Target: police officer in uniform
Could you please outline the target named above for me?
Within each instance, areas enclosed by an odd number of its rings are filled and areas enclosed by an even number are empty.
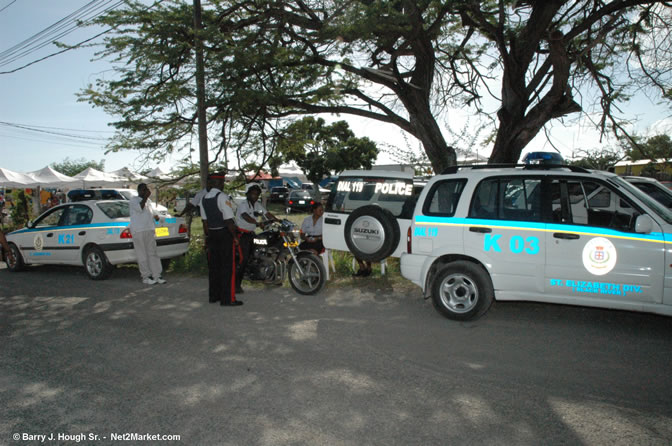
[[[261,193],[261,186],[257,183],[249,183],[246,187],[246,200],[238,205],[236,216],[236,223],[240,236],[239,240],[242,254],[242,261],[236,274],[236,293],[241,294],[243,291],[241,284],[247,265],[252,248],[256,227],[263,227],[265,223],[257,221],[257,217],[263,215],[267,220],[279,221],[275,216],[266,210],[258,200]]]
[[[209,270],[209,302],[213,303],[218,302],[223,306],[236,306],[243,305],[242,301],[235,299],[235,282],[233,278],[235,273],[234,258],[234,248],[237,248],[236,229],[234,222],[234,216],[230,197],[222,191],[225,178],[223,174],[214,174],[209,177],[210,189],[201,202],[201,215],[206,233],[209,256],[208,266]]]

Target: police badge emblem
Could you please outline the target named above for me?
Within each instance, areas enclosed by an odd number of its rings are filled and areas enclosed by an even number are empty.
[[[597,237],[588,241],[584,247],[582,256],[584,267],[592,274],[600,276],[609,273],[615,267],[617,260],[617,252],[615,247],[611,241],[602,237]]]

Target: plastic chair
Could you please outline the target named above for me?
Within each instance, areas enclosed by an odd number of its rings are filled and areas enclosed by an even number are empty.
[[[325,267],[326,275],[326,280],[330,280],[330,276],[329,267],[331,266],[333,272],[336,273],[335,264],[332,252],[328,249],[325,248],[321,253],[322,262]]]

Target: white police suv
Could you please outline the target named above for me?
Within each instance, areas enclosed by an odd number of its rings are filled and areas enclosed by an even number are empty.
[[[401,275],[421,287],[426,296],[431,296],[435,308],[448,318],[460,320],[475,318],[486,312],[494,300],[522,300],[610,308],[672,315],[672,212],[630,183],[614,174],[566,166],[538,165],[503,167],[485,165],[451,170],[430,180],[419,197],[407,235],[407,249],[401,256]]]
[[[127,227],[130,223],[129,202],[124,200],[105,200],[101,201],[83,201],[64,204],[50,209],[28,224],[26,228],[9,233],[6,237],[15,258],[13,262],[7,261],[9,271],[19,271],[27,264],[52,264],[83,265],[89,277],[94,280],[101,280],[109,277],[113,269],[113,265],[136,262],[131,233]],[[158,253],[162,261],[184,254],[189,248],[189,238],[186,226],[181,218],[161,217],[155,229]]]

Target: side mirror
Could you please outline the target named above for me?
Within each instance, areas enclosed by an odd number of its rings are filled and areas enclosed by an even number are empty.
[[[26,223],[26,228],[32,229],[34,226],[34,221],[30,220]]]
[[[635,232],[645,234],[651,233],[653,231],[654,223],[653,219],[647,214],[643,214],[636,217],[635,228]]]

